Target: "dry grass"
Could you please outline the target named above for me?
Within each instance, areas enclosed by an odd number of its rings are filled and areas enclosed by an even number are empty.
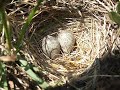
[[[56,85],[56,83],[61,84],[65,83],[65,82],[70,80],[74,77],[81,74],[85,71],[91,66],[95,59],[96,58],[101,58],[105,51],[106,52],[114,50],[119,44],[120,46],[120,39],[118,34],[117,36],[117,29],[110,20],[108,16],[108,12],[112,9],[112,10],[116,10],[115,9],[116,2],[112,0],[82,0],[57,0],[57,5],[48,7],[44,5],[40,7],[39,13],[34,17],[33,21],[29,27],[29,29],[26,36],[26,50],[24,51],[23,52],[30,61],[31,62],[35,65],[46,71],[47,72],[42,72],[48,77],[50,81],[49,81],[51,85]],[[62,53],[59,57],[54,60],[49,59],[47,56],[45,56],[41,49],[41,41],[43,37],[49,34],[53,34],[58,32],[60,30],[67,30],[73,32],[76,39],[76,41],[75,50],[69,55]],[[21,6],[16,12],[10,11],[11,16],[16,15],[15,17],[11,17],[14,25],[15,31],[18,32],[16,28],[20,28],[23,23],[22,20],[23,20],[27,17],[24,13],[20,12],[21,16],[19,16],[19,12],[15,13],[18,11],[22,11],[21,7],[23,9],[26,14],[28,9]],[[28,7],[30,8],[34,6],[34,4],[31,4],[29,0],[26,1],[28,2],[24,2],[26,6],[29,3]],[[17,19],[21,18],[20,21]],[[61,7],[58,5],[61,4]],[[17,25],[16,27],[16,23],[17,21]]]

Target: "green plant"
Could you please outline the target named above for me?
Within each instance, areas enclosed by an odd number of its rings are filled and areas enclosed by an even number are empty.
[[[16,53],[19,52],[20,47],[22,42],[24,38],[25,33],[31,21],[37,10],[37,9],[43,0],[37,0],[37,4],[30,13],[27,20],[26,19],[26,23],[25,23],[20,31],[20,33],[18,41],[16,47]]]
[[[119,1],[116,8],[117,11],[116,12],[114,11],[109,12],[109,16],[111,20],[120,25],[120,1]]]
[[[43,80],[34,72],[32,70],[33,67],[29,64],[25,58],[24,59],[20,59],[23,58],[21,54],[19,52],[21,48],[22,42],[23,44],[25,34],[28,27],[39,6],[43,0],[37,0],[37,4],[32,10],[28,17],[28,18],[20,31],[19,37],[17,41],[15,46],[13,46],[11,42],[12,38],[11,35],[12,37],[12,35],[9,24],[8,25],[7,15],[5,9],[7,3],[10,3],[6,1],[9,1],[8,0],[4,0],[0,1],[2,4],[0,6],[0,33],[4,31],[5,35],[5,41],[4,45],[6,42],[7,46],[5,53],[3,52],[2,54],[4,55],[0,57],[1,61],[0,59],[0,77],[1,75],[0,79],[1,77],[0,82],[0,87],[5,88],[3,89],[8,90],[7,82],[6,75],[7,77],[6,71],[7,73],[6,68],[6,63],[5,65],[4,61],[16,61],[12,59],[18,59],[19,64],[17,64],[21,67],[20,68],[24,69],[24,70],[30,77],[31,78],[35,81],[36,81],[36,82],[40,87],[44,89],[48,87],[49,85]],[[12,52],[13,47],[17,48],[16,49],[16,51]],[[19,59],[18,56],[18,52],[19,54]],[[15,55],[12,55],[13,54]],[[14,56],[16,57],[13,57]]]
[[[0,74],[1,78],[0,76],[1,80],[0,83],[0,87],[5,88],[3,89],[8,90],[8,88],[6,76],[6,68],[4,63],[0,62]]]

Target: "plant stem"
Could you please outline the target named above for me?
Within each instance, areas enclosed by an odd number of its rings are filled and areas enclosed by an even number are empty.
[[[11,40],[10,29],[9,29],[7,24],[7,20],[6,15],[7,17],[5,10],[5,8],[3,7],[0,8],[0,12],[2,19],[3,27],[5,31],[6,41],[6,42],[8,46],[8,50],[10,53],[11,47]]]

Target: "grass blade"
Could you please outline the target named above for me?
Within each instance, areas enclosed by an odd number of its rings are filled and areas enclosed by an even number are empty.
[[[30,67],[30,66],[26,60],[21,60],[23,59],[19,60],[21,68],[24,69],[29,76],[42,88],[44,89],[48,88],[49,85],[47,84],[48,83],[43,80],[33,72],[31,68],[33,67]]]
[[[18,40],[16,48],[16,52],[19,52],[20,48],[22,42],[27,29],[29,25],[32,20],[32,19],[35,14],[37,10],[37,9],[43,0],[39,0],[37,4],[33,9],[29,15],[27,20],[26,21],[26,22],[23,27],[20,31],[20,35]]]
[[[4,31],[5,29],[6,42],[8,46],[8,50],[10,53],[11,47],[11,37],[10,28],[8,28],[7,21],[6,15],[7,17],[5,10],[6,9],[1,7],[0,10],[1,22],[3,25]]]
[[[2,78],[1,79],[0,83],[0,87],[5,88],[3,89],[8,90],[8,86],[6,76],[6,72],[5,63],[4,65],[1,61],[0,64],[0,68],[1,72],[0,70]]]
[[[0,34],[2,32],[3,28],[2,17],[1,12],[0,14]]]

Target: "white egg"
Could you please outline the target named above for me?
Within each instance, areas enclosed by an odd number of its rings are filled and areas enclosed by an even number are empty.
[[[57,39],[58,38],[52,37],[54,36],[47,35],[47,36],[43,38],[42,43],[42,49],[45,54],[52,59],[55,59],[60,53],[60,45]]]
[[[60,31],[60,33],[58,35],[58,40],[62,49],[62,50],[64,53],[68,53],[68,54],[73,50],[75,42],[75,38],[72,32],[68,31]]]

